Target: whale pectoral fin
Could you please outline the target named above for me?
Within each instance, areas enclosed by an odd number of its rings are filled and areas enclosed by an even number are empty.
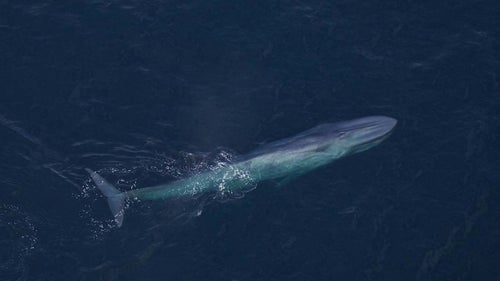
[[[297,175],[288,176],[278,181],[276,185],[274,186],[277,188],[281,188],[281,187],[286,185],[292,181],[293,181],[302,175],[303,174],[295,174]]]

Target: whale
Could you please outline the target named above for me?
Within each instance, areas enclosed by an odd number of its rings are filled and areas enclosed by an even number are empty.
[[[122,192],[95,171],[87,168],[86,170],[97,187],[106,198],[109,208],[118,227],[122,227],[125,211],[126,200],[162,200],[172,198],[190,197],[209,192],[229,192],[242,190],[246,187],[254,185],[267,180],[278,180],[283,183],[287,182],[319,167],[324,166],[346,156],[365,151],[379,144],[391,134],[397,123],[396,119],[385,116],[369,116],[351,120],[332,123],[321,124],[293,136],[265,144],[231,162],[186,178],[177,180],[154,186],[134,189]]]

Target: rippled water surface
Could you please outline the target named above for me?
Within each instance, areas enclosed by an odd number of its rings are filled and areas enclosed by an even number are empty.
[[[0,280],[437,280],[500,280],[500,225],[499,220],[500,154],[499,5],[491,1],[390,2],[350,1],[35,1],[0,1]],[[263,182],[237,193],[219,192],[183,199],[129,203],[123,228],[116,228],[103,196],[97,191],[84,168],[94,169],[123,191],[181,179],[225,165],[264,143],[290,136],[319,124],[371,115],[386,115],[398,119],[397,129],[381,145],[286,182]]]

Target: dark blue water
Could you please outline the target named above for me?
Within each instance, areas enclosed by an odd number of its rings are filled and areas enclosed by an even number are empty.
[[[500,280],[500,172],[500,32],[499,5],[491,1],[249,1],[100,1],[2,1],[0,10],[0,280],[416,280]],[[198,198],[140,203],[129,207],[123,228],[115,227],[103,197],[96,191],[84,169],[92,167],[123,190],[166,182],[196,173],[272,140],[287,137],[324,122],[344,120],[369,115],[388,115],[400,120],[395,131],[383,144],[369,151],[338,161],[277,188],[273,182],[263,183],[242,198]]]

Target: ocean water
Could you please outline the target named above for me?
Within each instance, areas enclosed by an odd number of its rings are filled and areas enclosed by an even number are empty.
[[[499,5],[492,1],[182,1],[138,0],[26,1],[0,0],[0,280],[301,280],[500,280],[500,170],[500,30]],[[244,193],[130,204],[123,227],[115,227],[103,196],[93,186],[84,168],[97,170],[122,191],[162,183],[195,174],[244,154],[266,142],[287,137],[322,123],[372,115],[386,115],[399,119],[394,133],[378,147],[325,166],[278,187],[274,182],[262,183]]]

